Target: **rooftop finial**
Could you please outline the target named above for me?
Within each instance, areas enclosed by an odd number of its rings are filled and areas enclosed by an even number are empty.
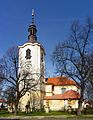
[[[34,9],[32,9],[32,23],[34,23]]]
[[[36,31],[37,33],[36,25],[34,23],[34,9],[32,9],[32,25],[31,23],[28,29],[29,34],[28,37],[28,42],[29,42],[33,43],[37,41]]]
[[[32,9],[32,16],[34,16],[34,9]]]

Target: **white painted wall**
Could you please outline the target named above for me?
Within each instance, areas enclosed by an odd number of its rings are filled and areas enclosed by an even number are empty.
[[[30,74],[33,76],[34,80],[33,82],[36,83],[34,82],[38,81],[38,85],[34,87],[36,87],[37,88],[34,90],[38,91],[42,91],[40,90],[44,91],[46,89],[44,89],[45,73],[45,55],[44,48],[38,43],[27,43],[21,46],[19,46],[19,73],[20,73],[22,74],[24,69],[25,70],[26,70],[32,73]],[[27,94],[23,96],[20,101],[20,108],[23,110],[25,110],[25,106],[27,101],[29,100],[29,98],[28,94]],[[32,58],[28,59],[25,58],[26,54],[26,50],[29,49],[31,50],[31,57]],[[42,63],[41,60],[41,51],[43,54],[44,59]],[[20,83],[20,87],[19,89],[21,90],[24,83],[22,82]],[[28,76],[27,79],[31,80],[28,78],[32,78]],[[38,101],[41,100],[41,98],[38,98]],[[28,64],[30,67],[27,67]],[[21,75],[20,79],[21,79],[22,75]],[[22,103],[26,102],[25,103],[25,104]],[[42,78],[41,76],[42,73]],[[32,85],[32,80],[31,83]],[[43,97],[42,99],[43,100]]]
[[[66,88],[66,91],[70,90],[74,90],[77,91],[79,89],[77,87],[73,85],[71,86],[67,85],[69,86],[54,86],[54,94],[62,94],[62,93],[61,89],[64,88]]]
[[[40,73],[40,45],[39,47],[37,43],[36,45],[26,43],[25,45],[19,47],[19,69],[21,67],[22,68],[26,67],[26,64],[30,64],[28,62],[28,59],[25,58],[26,54],[26,50],[29,48],[31,51],[31,56],[32,56],[30,60],[29,61],[30,63],[32,68],[32,72],[34,73],[38,73],[36,72]]]

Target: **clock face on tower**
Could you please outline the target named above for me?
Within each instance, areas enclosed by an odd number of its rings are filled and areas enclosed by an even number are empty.
[[[26,64],[26,68],[29,69],[33,66],[30,64]]]
[[[25,62],[25,68],[28,69],[32,68],[32,65],[31,60],[27,59]]]
[[[30,68],[30,65],[26,65],[26,68]]]

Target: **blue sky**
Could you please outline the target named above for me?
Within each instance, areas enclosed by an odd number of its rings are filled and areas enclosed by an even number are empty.
[[[35,22],[37,29],[37,40],[42,44],[45,49],[46,55],[46,63],[47,75],[50,75],[52,78],[53,74],[54,68],[50,59],[50,57],[56,44],[60,41],[60,42],[66,39],[67,39],[68,36],[70,31],[70,26],[73,21],[77,19],[79,19],[83,22],[86,18],[88,16],[89,16],[93,17],[93,0],[0,0],[0,59],[6,51],[10,48],[15,45],[16,46],[22,45],[27,41],[28,37],[28,29],[29,25],[31,22],[31,13],[33,8],[35,11]]]

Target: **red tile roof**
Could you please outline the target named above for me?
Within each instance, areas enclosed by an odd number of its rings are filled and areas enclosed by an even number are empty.
[[[74,85],[72,84],[77,85],[77,83],[76,82],[69,79],[65,77],[54,77],[52,78],[46,78],[46,84],[61,85]]]
[[[52,96],[47,96],[43,99],[46,100],[60,100],[73,99],[80,99],[80,95],[77,91],[71,90],[69,90],[63,94],[56,94]]]
[[[7,102],[4,100],[0,99],[0,102]]]

